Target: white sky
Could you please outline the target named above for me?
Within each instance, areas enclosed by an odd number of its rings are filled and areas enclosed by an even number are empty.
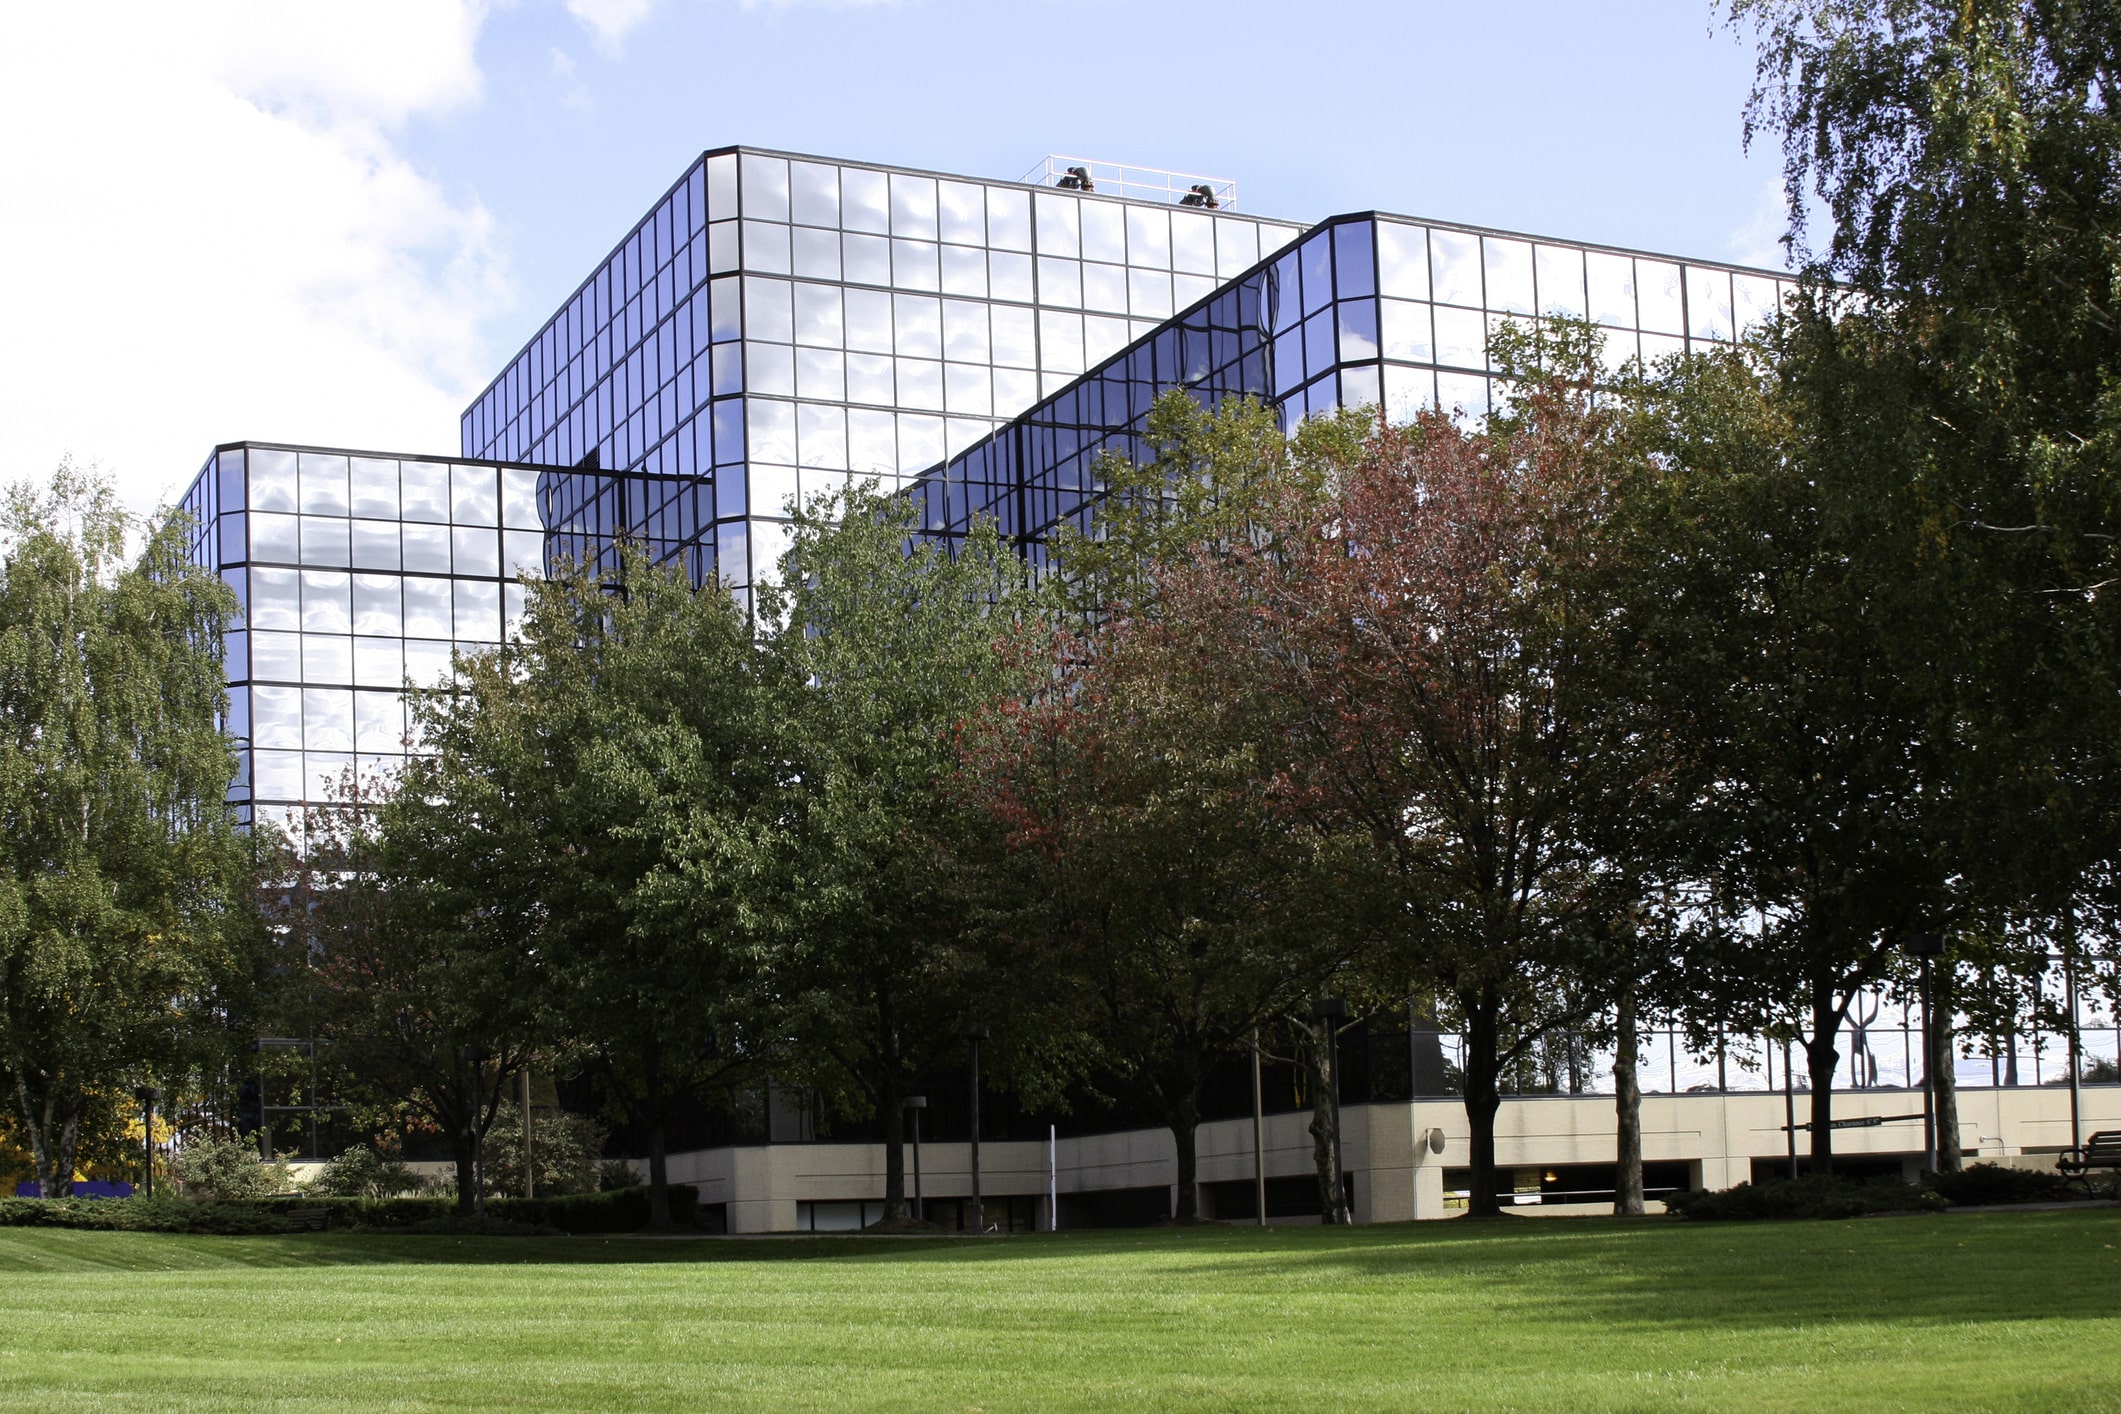
[[[178,495],[214,443],[252,437],[404,451],[454,451],[459,410],[700,149],[738,141],[1013,179],[1051,150],[1235,176],[1245,207],[1301,220],[1370,207],[1764,264],[1780,224],[1772,153],[1744,157],[1737,137],[1751,54],[1694,0],[1589,6],[1574,0],[1498,0],[1478,8],[1432,0],[528,0],[68,0],[0,0],[0,267],[12,276],[0,325],[0,479],[45,476],[63,454],[106,465],[137,510]]]

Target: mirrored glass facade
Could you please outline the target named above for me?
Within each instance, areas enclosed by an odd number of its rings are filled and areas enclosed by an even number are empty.
[[[543,499],[559,555],[595,555],[621,529],[665,557],[683,557],[698,582],[712,573],[741,586],[779,554],[788,503],[861,475],[897,485],[971,446],[1295,238],[1301,227],[1233,212],[744,149],[706,153],[663,197],[463,415],[463,452],[569,468],[548,478]]]
[[[917,499],[924,530],[948,538],[989,514],[1036,559],[1056,524],[1087,517],[1099,454],[1144,455],[1139,436],[1154,398],[1178,387],[1209,403],[1248,394],[1274,405],[1287,425],[1339,406],[1380,405],[1396,420],[1430,405],[1484,413],[1495,391],[1488,342],[1499,321],[1555,313],[1597,322],[1614,364],[1725,340],[1773,312],[1786,288],[1774,274],[1369,213],[1303,226],[1215,208],[731,148],[697,160],[464,412],[458,457],[426,457],[249,443],[219,447],[188,493],[198,558],[229,581],[246,608],[229,650],[233,729],[247,747],[238,795],[245,806],[281,814],[328,797],[327,783],[386,772],[407,750],[402,685],[440,681],[452,651],[497,643],[521,605],[516,573],[604,555],[622,533],[705,581],[745,586],[780,552],[789,500],[871,475]]]
[[[246,816],[291,823],[302,806],[336,799],[346,783],[373,781],[413,750],[404,709],[404,687],[446,681],[453,652],[473,652],[498,644],[522,611],[520,572],[542,573],[546,543],[536,504],[538,468],[459,458],[428,459],[320,448],[241,443],[218,447],[182,502],[192,521],[194,557],[226,581],[242,605],[242,617],[228,638],[229,731],[244,746],[234,796]]]
[[[1285,426],[1342,407],[1379,406],[1396,423],[1434,406],[1475,416],[1488,412],[1498,383],[1489,354],[1489,338],[1502,321],[1558,315],[1597,324],[1610,367],[1729,342],[1776,311],[1790,283],[1772,272],[1678,260],[1372,214],[1332,218],[1196,303],[908,488],[922,502],[921,524],[934,535],[960,535],[979,515],[991,516],[1035,558],[1055,526],[1069,520],[1082,527],[1098,493],[1095,464],[1106,453],[1141,460],[1147,413],[1160,394],[1181,387],[1209,406],[1235,396],[1253,396],[1278,409]]]

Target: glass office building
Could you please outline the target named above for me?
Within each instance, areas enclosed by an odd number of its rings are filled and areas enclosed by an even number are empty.
[[[923,529],[947,537],[989,514],[1034,557],[1054,525],[1087,516],[1101,453],[1137,456],[1148,406],[1173,387],[1210,402],[1247,394],[1272,404],[1288,425],[1334,407],[1379,404],[1396,419],[1433,404],[1484,412],[1492,395],[1487,342],[1498,321],[1556,312],[1597,322],[1615,362],[1725,341],[1778,306],[1776,274],[1368,213],[1304,225],[1231,210],[1228,187],[1131,195],[1046,184],[999,182],[749,149],[703,153],[462,414],[458,455],[401,455],[248,443],[218,447],[187,495],[197,554],[235,587],[247,617],[229,646],[232,728],[246,745],[241,802],[282,817],[327,797],[342,777],[384,774],[407,748],[402,686],[442,680],[451,654],[498,643],[521,599],[516,573],[602,556],[621,534],[709,579],[744,588],[780,553],[790,501],[872,475],[918,499]]]
[[[464,413],[462,452],[577,470],[550,478],[544,502],[558,554],[592,556],[621,529],[664,556],[683,556],[698,583],[713,575],[740,586],[779,555],[789,502],[862,475],[895,486],[958,454],[1292,240],[1302,228],[1231,211],[732,148],[705,154],[661,199]]]
[[[1142,457],[1145,419],[1157,396],[1178,388],[1209,404],[1250,395],[1274,408],[1286,428],[1336,407],[1376,406],[1398,421],[1427,406],[1484,414],[1499,394],[1490,343],[1501,321],[1561,314],[1595,323],[1612,364],[1727,343],[1780,306],[1785,275],[1366,211],[1303,225],[1234,210],[1227,188],[1175,185],[1143,195],[1054,185],[1072,172],[1049,161],[1044,182],[1001,182],[749,149],[720,149],[697,159],[464,411],[456,454],[392,454],[242,441],[216,447],[187,494],[195,558],[226,579],[244,608],[228,643],[229,727],[244,749],[234,796],[245,818],[290,822],[352,783],[385,779],[410,751],[405,691],[446,681],[452,654],[492,648],[521,612],[521,575],[604,554],[621,534],[685,565],[696,582],[748,587],[780,551],[789,500],[872,475],[915,499],[924,531],[949,538],[988,514],[1035,559],[1056,525],[1084,522],[1097,497],[1100,456]],[[1788,1084],[1804,1063],[1737,1036],[1712,1059],[1688,1059],[1680,1034],[1648,1037],[1643,1085],[1679,1101]],[[1351,1094],[1432,1102],[1453,1038],[1380,1032],[1351,1051]],[[1919,1067],[1904,1011],[1868,997],[1847,1024],[1852,1085],[1889,1090],[1911,1084]],[[704,1158],[676,1176],[719,1185],[737,1227],[811,1225],[786,1182],[754,1200]],[[1756,1094],[1748,1138],[1700,1139],[1702,1163],[1779,1153],[1784,1140],[1773,1097]],[[802,1181],[818,1202],[875,1198],[866,1150]],[[1085,1188],[1165,1181],[1118,1144],[1103,1158],[1081,1150]],[[2030,1051],[2003,1037],[1989,1084],[2041,1095],[2040,1035]],[[1555,1065],[1555,1089],[1603,1088],[1607,1059],[1572,1045]],[[1509,1163],[1565,1167],[1591,1152],[1514,1138]],[[1041,1142],[994,1192],[1043,1193],[1048,1152]],[[1393,1209],[1362,1181],[1366,1213],[1435,1216],[1427,1197]],[[1202,1179],[1251,1190],[1211,1155]],[[2101,1057],[2121,1032],[2086,1032]]]
[[[1340,407],[1378,406],[1397,423],[1428,407],[1484,415],[1496,393],[1488,342],[1500,322],[1553,314],[1596,324],[1610,367],[1723,344],[1774,314],[1790,282],[1771,273],[1544,240],[1376,214],[1333,217],[1100,364],[978,444],[921,477],[912,488],[930,533],[960,535],[978,516],[992,517],[1034,557],[1056,525],[1071,521],[1084,530],[1097,495],[1096,464],[1106,454],[1141,460],[1146,415],[1157,396],[1178,387],[1209,405],[1249,395],[1277,409],[1285,427]]]
[[[536,503],[538,468],[459,458],[424,458],[245,442],[218,446],[181,504],[191,518],[193,558],[215,570],[242,603],[243,620],[228,637],[229,730],[243,746],[234,795],[244,819],[263,818],[293,828],[303,806],[326,803],[391,772],[411,747],[403,688],[446,682],[453,653],[496,646],[522,611],[521,572],[541,573],[546,543]]]

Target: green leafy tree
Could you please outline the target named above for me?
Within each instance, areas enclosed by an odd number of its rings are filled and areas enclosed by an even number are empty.
[[[792,782],[786,719],[791,688],[780,660],[761,649],[749,620],[726,589],[693,590],[680,570],[622,546],[615,576],[576,569],[533,586],[507,684],[493,677],[487,695],[511,699],[519,733],[504,771],[512,809],[533,832],[545,960],[564,1033],[589,1048],[601,1077],[646,1139],[652,1224],[669,1223],[666,1130],[681,1108],[715,1101],[764,1077],[782,1035],[759,956],[772,927],[756,911],[775,907],[758,888],[787,837],[786,797]],[[487,727],[460,719],[456,728],[475,733]]]
[[[1021,995],[997,981],[990,935],[982,924],[987,876],[979,864],[984,823],[956,790],[956,728],[979,705],[1003,695],[1010,667],[994,645],[1007,626],[1023,571],[990,522],[979,525],[953,552],[916,538],[908,505],[857,485],[802,507],[780,568],[781,586],[759,589],[760,619],[775,626],[774,650],[802,689],[789,715],[797,765],[790,844],[769,892],[779,913],[774,976],[789,1005],[799,1064],[807,1077],[849,1110],[874,1114],[885,1142],[885,1220],[906,1219],[902,1104],[913,1075],[961,1051],[970,1025],[990,1025],[1003,1055],[1013,1048],[1008,1024]]]
[[[419,969],[401,995],[444,1028],[422,1024],[436,1121],[459,1140],[460,1202],[472,1177],[467,1163],[500,1113],[511,1077],[530,1056],[563,1046],[590,1060],[647,1140],[652,1224],[669,1224],[665,1135],[671,1115],[758,1077],[778,1034],[762,1018],[751,881],[771,852],[788,778],[772,658],[759,652],[749,624],[726,591],[694,591],[680,572],[623,545],[610,573],[576,567],[530,585],[520,636],[493,653],[459,659],[453,686],[417,697],[412,708],[425,749],[379,814],[373,857],[384,917],[415,916],[389,930],[392,948],[418,938]],[[487,1051],[493,1064],[462,1067],[462,1105],[439,1069],[467,1047]]]
[[[1962,712],[1963,634],[1935,611],[1955,596],[1964,565],[1936,551],[1933,489],[1906,469],[1927,463],[1905,420],[1868,412],[1892,392],[1869,355],[1876,326],[1856,316],[1831,321],[1812,314],[1793,322],[1759,359],[1738,353],[1673,365],[1654,394],[1663,475],[1636,500],[1630,529],[1643,535],[1631,619],[1657,670],[1640,682],[1700,768],[1669,800],[1675,865],[1706,885],[1704,941],[1689,972],[1696,1017],[1750,1028],[1789,1025],[1801,1036],[1809,1064],[1813,1162],[1831,1168],[1837,1040],[1855,997],[1906,974],[1905,938],[1977,923],[1996,876],[1983,874],[2015,849],[1986,817],[1993,798],[1980,776],[2009,768]],[[1968,847],[1986,834],[1996,851],[1985,859]]]
[[[477,1204],[480,1149],[516,1072],[546,1044],[549,1033],[534,939],[537,917],[532,897],[522,891],[527,861],[510,852],[522,839],[490,828],[498,818],[460,757],[415,758],[395,785],[310,812],[300,849],[286,852],[284,881],[271,889],[279,948],[270,984],[276,1014],[292,1033],[316,1036],[338,1101],[358,1109],[392,1110],[402,1121],[441,1132],[453,1157],[458,1210],[468,1213]]]
[[[2115,316],[2121,217],[2121,121],[2114,104],[2121,36],[2108,6],[2038,0],[1736,0],[1730,13],[1762,40],[1748,127],[1781,140],[1795,246],[1816,277],[1840,280],[1863,294],[1862,304],[1816,300],[1846,354],[1860,331],[1861,358],[1814,359],[1808,395],[1837,438],[1867,441],[1929,553],[1927,640],[1950,665],[1937,700],[1950,705],[1962,796],[1987,796],[1954,860],[1992,910],[2037,906],[2063,935],[2083,906],[2113,917],[2116,846],[2117,641],[2121,604],[2109,590],[2121,577],[2121,320]],[[1815,247],[1806,219],[1814,197],[1831,224]]]
[[[218,723],[225,706],[221,639],[237,605],[225,586],[187,561],[183,520],[170,514],[139,528],[118,506],[107,482],[63,464],[47,488],[14,485],[0,508],[0,856],[0,1071],[33,1150],[36,1176],[46,1193],[64,1193],[74,1171],[84,1115],[97,1088],[120,1089],[202,1063],[226,1040],[217,1013],[244,979],[255,934],[245,902],[248,852],[223,801],[235,769],[234,749]],[[128,564],[125,540],[138,528],[145,546]]]

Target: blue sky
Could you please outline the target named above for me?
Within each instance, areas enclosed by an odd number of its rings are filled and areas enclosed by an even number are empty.
[[[1235,178],[1244,208],[1297,219],[1375,208],[1712,258],[1779,264],[1777,155],[1740,142],[1753,50],[1700,0],[1465,4],[1163,0],[512,0],[374,0],[353,4],[204,0],[188,7],[88,1],[0,17],[0,119],[14,136],[0,154],[0,259],[29,272],[0,370],[0,475],[44,475],[62,452],[106,464],[139,507],[177,492],[214,442],[249,436],[410,450],[454,450],[456,411],[702,148],[738,142],[1013,179],[1054,151]]]

